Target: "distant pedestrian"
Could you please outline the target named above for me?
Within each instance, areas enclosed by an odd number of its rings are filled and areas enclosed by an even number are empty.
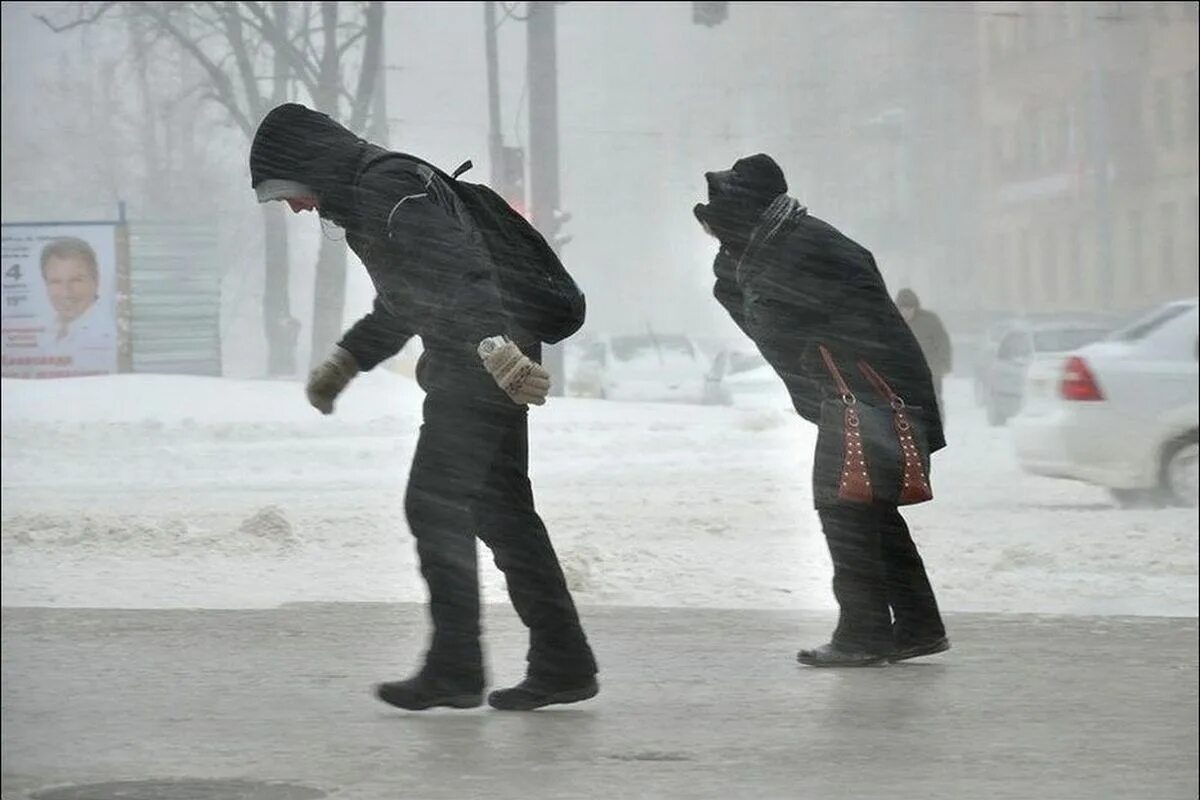
[[[943,396],[943,385],[945,376],[951,373],[953,368],[953,357],[951,340],[939,316],[933,312],[923,308],[917,295],[913,290],[905,288],[899,292],[896,299],[896,305],[916,337],[931,371],[939,408],[944,423],[945,420],[945,408]]]

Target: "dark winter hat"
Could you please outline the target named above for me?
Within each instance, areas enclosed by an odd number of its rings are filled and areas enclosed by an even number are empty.
[[[920,309],[920,302],[916,293],[912,289],[905,288],[898,293],[895,302],[898,307],[905,307],[909,308]]]
[[[260,202],[294,197],[300,194],[315,194],[320,201],[321,213],[342,225],[353,206],[352,191],[359,165],[371,145],[325,114],[296,103],[288,103],[276,107],[266,115],[257,130],[250,150],[249,163],[252,185]]]
[[[788,186],[782,168],[768,155],[761,153],[739,159],[733,166],[733,184],[748,195],[759,199],[763,205],[768,205],[775,197],[788,191]]]
[[[708,204],[696,204],[694,211],[696,218],[724,242],[737,244],[746,240],[763,213],[775,198],[789,190],[782,170],[771,156],[762,153],[737,159],[732,169],[705,173],[708,189]]]

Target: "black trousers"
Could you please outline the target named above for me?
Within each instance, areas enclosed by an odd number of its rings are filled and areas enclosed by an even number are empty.
[[[840,647],[877,653],[944,636],[945,630],[923,563],[904,520],[896,507],[845,504],[818,509],[834,569],[833,590],[840,608],[839,622],[831,641]]]
[[[480,599],[475,536],[491,548],[496,565],[504,573],[510,600],[531,634],[527,657],[529,674],[568,678],[594,675],[597,668],[548,534],[536,511],[528,471],[527,410],[503,400],[456,403],[440,393],[430,393],[424,403],[424,418],[413,462],[405,502],[407,520],[415,539],[421,570],[428,586],[433,632],[426,658],[426,670],[481,687],[484,676],[480,637]]]

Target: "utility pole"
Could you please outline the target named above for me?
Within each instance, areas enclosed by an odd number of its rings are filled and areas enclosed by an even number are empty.
[[[488,143],[490,170],[490,186],[500,188],[504,172],[499,89],[497,27],[495,1],[487,0],[484,2],[485,20],[485,48],[487,79],[489,134]]]
[[[557,253],[566,240],[559,236],[559,229],[567,219],[560,207],[556,37],[556,3],[552,0],[539,0],[528,3],[527,22],[527,69],[529,92],[529,147],[530,207],[532,223],[543,235]],[[566,377],[561,346],[547,346],[543,353],[543,363],[552,376],[552,395],[562,395]]]

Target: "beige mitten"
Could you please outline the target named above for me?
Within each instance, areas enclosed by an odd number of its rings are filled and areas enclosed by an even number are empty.
[[[502,336],[494,336],[479,342],[478,353],[485,368],[503,391],[517,404],[544,405],[551,384],[549,373],[539,364],[526,356],[513,342]]]
[[[335,346],[330,355],[311,371],[306,387],[307,398],[312,406],[327,415],[334,411],[334,401],[359,370],[358,364],[352,355],[341,347]]]

